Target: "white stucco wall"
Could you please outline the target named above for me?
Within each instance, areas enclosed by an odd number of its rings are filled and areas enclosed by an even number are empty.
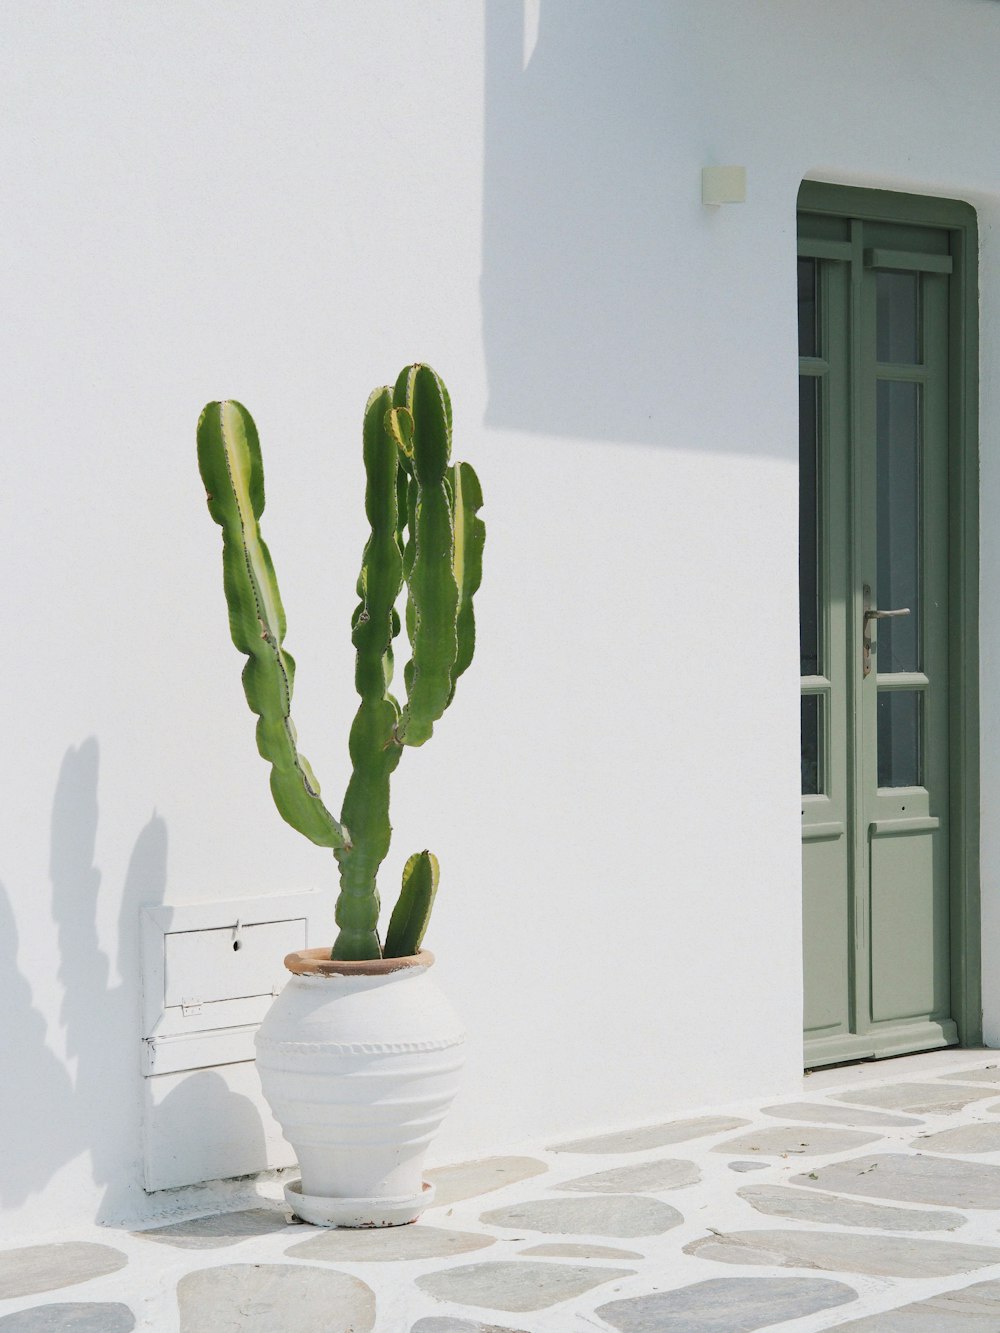
[[[206,399],[235,395],[256,415],[268,470],[266,529],[287,607],[301,741],[335,804],[347,776],[346,734],[356,703],[348,627],[364,530],[358,428],[367,392],[413,358],[431,361],[453,390],[459,455],[476,463],[487,497],[488,540],[476,659],[430,746],[405,756],[395,781],[388,898],[407,853],[426,844],[440,855],[444,875],[428,944],[472,1036],[466,1089],[434,1150],[437,1160],[792,1088],[801,1069],[794,209],[803,176],[958,197],[979,209],[982,249],[983,876],[986,1034],[1000,1042],[997,798],[1000,552],[997,371],[1000,4],[982,0],[541,1],[525,42],[518,0],[63,5],[11,0],[0,9],[3,451],[0,514],[6,643],[0,836],[1,1229],[22,1235],[77,1219],[138,1220],[154,1207],[141,1190],[137,905],[264,895],[334,881],[332,861],[285,826],[272,809],[222,605],[218,533],[206,515],[194,458],[193,426]],[[748,166],[748,203],[716,211],[700,205],[700,167],[722,161]]]

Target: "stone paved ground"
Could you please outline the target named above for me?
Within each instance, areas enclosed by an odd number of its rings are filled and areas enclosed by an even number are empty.
[[[771,1328],[793,1333],[1000,1333],[1000,1052],[949,1052],[819,1073],[806,1078],[802,1095],[522,1150],[435,1171],[439,1202],[414,1226],[381,1231],[327,1231],[288,1221],[277,1180],[261,1181],[256,1206],[131,1233],[95,1228],[0,1251],[0,1333],[566,1333],[744,1333]]]

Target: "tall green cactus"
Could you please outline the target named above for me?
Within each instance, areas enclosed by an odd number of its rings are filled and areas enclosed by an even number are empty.
[[[393,386],[375,389],[366,406],[363,430],[367,517],[371,528],[357,585],[360,600],[351,622],[360,704],[349,737],[352,771],[338,822],[323,805],[312,770],[298,749],[290,713],[295,664],[283,646],[285,620],[271,558],[258,529],[264,502],[262,459],[256,429],[248,411],[236,402],[209,403],[198,425],[198,457],[212,518],[223,527],[224,584],[234,644],[249,657],[242,676],[248,703],[258,716],[257,747],[272,766],[271,789],[281,816],[314,842],[333,849],[340,868],[341,888],[335,912],[339,931],[331,956],[359,960],[409,955],[420,948],[438,884],[438,860],[426,850],[408,858],[401,893],[382,948],[378,932],[379,902],[376,877],[390,846],[390,780],[405,746],[423,745],[454,696],[457,680],[472,660],[475,641],[473,598],[480,585],[485,528],[478,514],[483,498],[475,471],[466,463],[451,464],[452,410],[445,384],[428,366],[406,367]],[[393,644],[404,619],[411,652],[403,674],[407,694],[402,707],[390,691],[394,666]],[[406,601],[403,619],[396,606],[405,585]]]

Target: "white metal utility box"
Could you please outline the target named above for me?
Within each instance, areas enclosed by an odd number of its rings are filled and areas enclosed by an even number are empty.
[[[146,908],[141,913],[142,1001],[142,1070],[144,1077],[144,1170],[147,1191],[252,1173],[295,1162],[262,1097],[254,1063],[254,1035],[270,1004],[285,983],[284,955],[332,937],[332,895],[308,891],[265,897]]]

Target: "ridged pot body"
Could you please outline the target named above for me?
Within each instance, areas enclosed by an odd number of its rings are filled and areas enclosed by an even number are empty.
[[[263,1021],[256,1038],[256,1061],[266,1099],[295,1153],[302,1171],[302,1195],[373,1199],[421,1195],[425,1151],[456,1095],[463,1058],[464,1033],[458,1017],[424,966],[410,966],[381,975],[292,975]]]

